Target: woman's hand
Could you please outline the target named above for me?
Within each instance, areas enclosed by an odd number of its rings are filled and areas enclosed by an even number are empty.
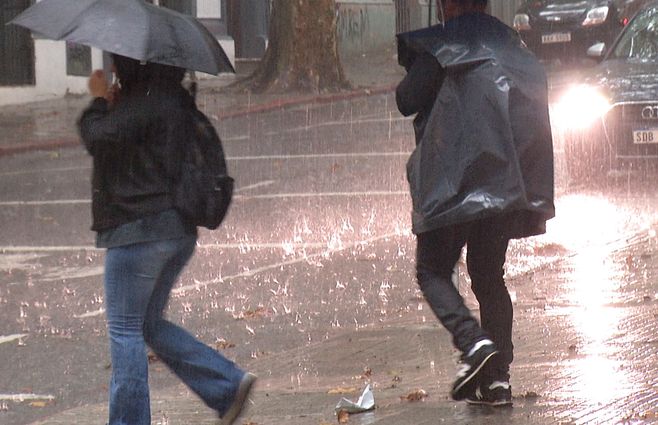
[[[108,98],[109,91],[109,87],[103,71],[101,70],[95,70],[90,76],[88,82],[89,93],[94,97]]]

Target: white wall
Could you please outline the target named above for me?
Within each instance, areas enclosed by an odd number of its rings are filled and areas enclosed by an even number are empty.
[[[221,14],[222,6],[221,1],[213,0],[197,0],[197,7],[196,11],[197,13],[197,17],[203,19],[205,18],[220,19],[222,18]]]
[[[55,41],[43,39],[35,39],[35,86],[0,87],[0,105],[16,104],[49,99],[63,96],[69,93],[76,94],[87,93],[87,77],[67,76],[66,71],[66,43],[62,41]],[[92,69],[102,69],[102,52],[97,49],[92,49]]]
[[[70,76],[66,74],[66,43],[62,41],[55,41],[43,39],[35,39],[35,86],[25,86],[0,87],[0,106],[44,100],[60,97],[69,93],[74,94],[82,94],[87,92],[87,77]],[[221,14],[221,3],[216,0],[197,0],[197,10],[199,18],[219,18]],[[233,64],[235,64],[235,45],[233,39],[227,37],[219,40],[220,44]],[[102,69],[102,51],[92,48],[92,69]],[[199,73],[199,78],[212,78],[212,75]]]

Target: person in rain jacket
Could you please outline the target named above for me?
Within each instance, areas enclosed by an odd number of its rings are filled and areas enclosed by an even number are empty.
[[[113,55],[113,61],[121,89],[116,92],[109,89],[101,70],[94,72],[89,80],[90,93],[95,98],[78,120],[79,132],[86,148],[93,158],[92,197],[93,230],[97,232],[97,246],[106,248],[104,284],[112,366],[109,407],[109,425],[151,425],[148,379],[148,362],[145,344],[192,390],[222,417],[222,424],[232,424],[240,414],[255,377],[162,316],[174,283],[193,253],[197,237],[196,227],[185,220],[173,207],[171,193],[181,169],[181,148],[192,132],[191,113],[197,109],[194,100],[181,85],[185,71],[180,68],[150,63],[142,64],[134,59]]]
[[[417,280],[426,300],[442,324],[452,335],[454,345],[462,352],[461,365],[451,391],[452,399],[502,407],[512,404],[509,369],[513,359],[512,329],[513,307],[504,279],[504,266],[509,240],[545,233],[545,222],[554,216],[552,138],[548,114],[546,75],[541,65],[524,46],[515,31],[486,13],[487,0],[446,0],[443,24],[398,35],[398,59],[408,72],[395,91],[399,110],[406,116],[415,114],[416,147],[407,164],[407,173],[413,204],[412,223],[417,239]],[[465,244],[467,248],[466,262],[474,293],[480,306],[480,323],[470,312],[452,281],[453,272]]]

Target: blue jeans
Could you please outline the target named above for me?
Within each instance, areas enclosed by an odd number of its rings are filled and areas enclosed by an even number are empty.
[[[188,332],[164,319],[163,312],[176,279],[193,253],[196,241],[195,235],[183,238],[141,243],[107,249],[105,272],[105,293],[112,365],[112,374],[110,388],[109,425],[151,425],[148,380],[148,362],[145,344],[149,345],[161,360],[193,391],[210,407],[223,414],[228,410],[245,372],[214,350],[197,340]]]

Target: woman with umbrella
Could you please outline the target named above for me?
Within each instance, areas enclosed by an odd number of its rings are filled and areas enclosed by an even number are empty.
[[[106,248],[105,291],[112,363],[112,375],[110,388],[109,425],[150,425],[147,343],[167,366],[210,407],[218,412],[224,424],[232,424],[241,412],[255,378],[181,328],[164,319],[163,315],[173,284],[193,252],[197,236],[196,227],[174,208],[171,194],[181,169],[182,147],[192,133],[192,116],[197,112],[194,100],[180,85],[186,69],[212,73],[235,71],[215,37],[195,18],[139,0],[40,0],[11,21],[47,38],[70,41],[98,48],[112,54],[119,90],[109,89],[102,71],[93,72],[88,86],[94,99],[78,121],[79,131],[86,148],[93,157],[92,230],[97,231],[97,246]]]
[[[109,425],[147,425],[151,423],[149,401],[147,343],[168,367],[193,391],[222,417],[222,424],[232,424],[239,415],[255,380],[252,374],[245,372],[214,350],[199,341],[186,331],[163,318],[163,312],[176,279],[193,253],[197,237],[196,228],[174,209],[170,195],[181,167],[181,149],[192,131],[192,113],[197,109],[193,99],[181,84],[185,72],[183,68],[144,62],[118,55],[112,55],[120,90],[109,90],[102,71],[94,72],[88,81],[93,102],[82,114],[78,123],[80,134],[87,150],[93,157],[92,204],[93,228],[97,233],[97,246],[106,248],[105,291],[112,363],[109,409]]]

